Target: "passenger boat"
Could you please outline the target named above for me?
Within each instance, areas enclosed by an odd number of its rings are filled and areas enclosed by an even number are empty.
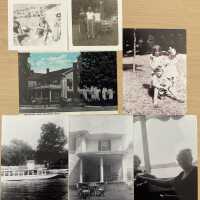
[[[15,181],[32,180],[36,180],[51,179],[59,177],[59,174],[50,174],[47,169],[36,169],[34,170],[5,170],[1,171],[1,182],[10,181]]]

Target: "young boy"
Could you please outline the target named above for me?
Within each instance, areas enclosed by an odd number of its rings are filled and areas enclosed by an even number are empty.
[[[154,74],[153,72],[152,77],[153,97],[153,103],[156,108],[158,105],[158,98],[160,98],[165,95],[170,97],[182,103],[184,102],[184,101],[177,97],[173,84],[172,80],[167,77],[164,73],[163,67],[159,66],[154,70]]]

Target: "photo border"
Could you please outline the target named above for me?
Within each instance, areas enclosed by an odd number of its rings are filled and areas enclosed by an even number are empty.
[[[72,22],[72,1],[74,0],[68,0],[68,25],[69,43],[69,49],[73,51],[109,51],[121,51],[122,49],[122,40],[123,42],[122,34],[123,30],[122,21],[122,0],[116,0],[118,5],[118,45],[105,46],[101,45],[93,46],[77,46],[73,45],[73,39]]]
[[[8,0],[8,50],[12,50],[20,52],[59,52],[64,51],[65,53],[68,49],[68,32],[67,8],[67,1],[69,0]],[[14,44],[13,37],[13,16],[14,4],[57,4],[55,3],[61,4],[61,16],[62,32],[61,40],[59,43],[59,45],[52,45],[42,46],[44,45],[36,46],[31,46],[33,45],[27,46],[17,46]]]

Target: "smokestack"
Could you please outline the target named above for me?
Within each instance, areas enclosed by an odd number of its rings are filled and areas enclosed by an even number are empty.
[[[47,68],[46,71],[47,75],[50,71],[49,68]]]

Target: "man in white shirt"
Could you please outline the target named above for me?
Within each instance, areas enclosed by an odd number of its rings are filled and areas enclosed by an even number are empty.
[[[87,35],[88,39],[93,38],[94,38],[94,12],[93,12],[91,7],[88,7],[88,10],[86,14],[87,20]]]

